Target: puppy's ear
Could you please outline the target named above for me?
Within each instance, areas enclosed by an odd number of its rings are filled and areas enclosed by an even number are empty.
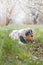
[[[29,31],[33,32],[32,29]]]
[[[25,34],[27,37],[29,33],[27,32]]]

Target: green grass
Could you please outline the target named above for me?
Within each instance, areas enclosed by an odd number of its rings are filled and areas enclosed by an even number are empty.
[[[41,25],[24,25],[20,26],[16,25],[10,25],[8,26],[0,27],[0,65],[43,65],[43,60],[42,62],[39,58],[39,60],[35,60],[31,59],[33,55],[33,52],[30,53],[29,48],[33,48],[34,45],[30,43],[23,45],[19,44],[18,40],[11,40],[13,39],[9,38],[9,34],[12,30],[17,29],[28,28],[29,27],[33,29],[34,33],[34,35],[35,41],[43,45],[43,26]]]

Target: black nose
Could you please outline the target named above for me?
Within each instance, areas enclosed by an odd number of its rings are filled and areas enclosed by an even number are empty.
[[[33,37],[33,35],[30,36]]]

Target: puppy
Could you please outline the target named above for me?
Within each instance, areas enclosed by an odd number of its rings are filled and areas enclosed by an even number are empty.
[[[32,29],[28,28],[24,28],[26,29],[17,30],[13,30],[10,34],[9,37],[10,37],[15,40],[16,39],[23,43],[26,43],[30,41],[33,42],[34,38],[33,37],[33,33]]]

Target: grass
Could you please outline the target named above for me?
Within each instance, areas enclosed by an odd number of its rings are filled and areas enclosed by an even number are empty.
[[[34,56],[33,52],[29,50],[29,49],[33,48],[34,44],[30,43],[23,45],[19,44],[18,40],[12,40],[10,37],[9,39],[9,34],[13,29],[17,29],[28,28],[29,27],[33,29],[34,33],[34,37],[36,42],[41,43],[39,44],[43,45],[43,26],[41,25],[20,25],[22,26],[14,25],[10,25],[8,26],[0,27],[0,65],[43,65],[43,60],[37,59],[39,60],[32,59],[33,55]]]

